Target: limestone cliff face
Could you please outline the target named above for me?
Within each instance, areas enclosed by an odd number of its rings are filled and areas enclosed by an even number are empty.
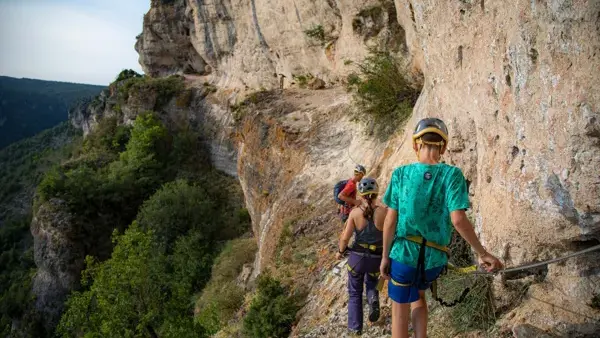
[[[271,93],[260,95],[256,106],[249,107],[238,128],[238,173],[252,219],[254,231],[260,248],[255,265],[255,274],[270,264],[275,253],[278,238],[285,223],[295,218],[302,219],[311,214],[322,215],[331,213],[334,207],[331,197],[331,187],[340,179],[349,177],[353,163],[347,149],[371,149],[370,154],[360,154],[360,160],[370,164],[375,163],[381,154],[384,146],[359,133],[362,128],[350,123],[351,97],[341,87],[317,92],[306,90],[293,90],[282,93]],[[327,228],[335,229],[334,223],[328,223]],[[332,237],[320,239],[336,240]]]
[[[424,1],[395,1],[397,17],[405,32],[407,46],[413,68],[424,75],[424,87],[408,125],[385,145],[363,139],[363,128],[341,118],[327,122],[317,108],[304,113],[308,122],[300,137],[305,143],[302,149],[273,146],[267,137],[261,147],[251,147],[247,141],[240,143],[239,166],[260,247],[256,268],[269,265],[283,223],[289,213],[292,194],[297,193],[307,203],[319,206],[329,202],[332,184],[350,170],[352,163],[344,153],[348,147],[353,160],[366,164],[384,189],[393,169],[415,159],[410,144],[410,130],[421,117],[438,116],[448,122],[451,135],[450,149],[444,160],[460,167],[468,180],[477,231],[485,245],[510,266],[551,258],[600,243],[600,95],[597,88],[600,83],[600,2],[524,1],[509,4],[467,1],[433,3]],[[525,322],[562,335],[591,334],[597,330],[598,313],[586,305],[599,288],[600,257],[598,253],[548,266],[543,281],[532,285],[521,303],[500,318],[504,326]],[[299,325],[311,326],[310,318],[317,318],[344,304],[338,300],[345,297],[343,282],[331,284],[331,276],[324,272],[313,287],[307,313]],[[508,300],[503,280],[498,279],[495,288],[498,303],[502,308]],[[294,158],[286,181],[271,180],[273,170],[281,176],[287,162],[278,158]],[[269,198],[259,198],[264,182],[277,182],[275,192],[267,189]],[[245,139],[265,134],[258,128],[243,132]],[[270,129],[283,126],[286,118],[280,117]],[[336,67],[330,67],[329,76],[341,74]],[[332,130],[353,131],[350,135]],[[314,93],[313,100],[326,94]],[[261,166],[268,170],[248,170]],[[342,13],[342,23],[349,21]],[[344,45],[340,36],[336,44]],[[330,65],[329,61],[323,61],[323,67]]]
[[[187,89],[176,97],[171,98],[165,105],[158,105],[159,99],[156,91],[150,90],[144,92],[132,90],[125,103],[118,101],[118,92],[123,83],[113,83],[96,98],[79,104],[69,110],[69,120],[74,127],[82,129],[85,137],[94,129],[100,120],[106,117],[116,117],[120,124],[131,125],[138,115],[146,111],[156,111],[168,126],[186,121],[194,128],[201,130],[205,137],[206,145],[210,150],[212,164],[220,170],[232,176],[237,176],[237,153],[230,137],[231,131],[230,123],[232,118],[227,104],[214,104],[209,100],[204,100],[209,91],[209,87],[204,84],[205,80],[194,77],[185,77],[184,82]]]
[[[85,249],[83,245],[81,227],[77,222],[64,201],[57,199],[52,199],[40,207],[32,221],[31,230],[34,237],[34,258],[37,269],[33,282],[33,293],[36,297],[35,306],[39,313],[43,315],[43,320],[47,329],[51,330],[57,325],[64,307],[64,302],[71,291],[79,285],[81,271],[84,267]]]
[[[496,2],[472,1],[433,3],[421,1],[396,1],[399,21],[406,30],[407,41],[415,66],[424,74],[425,84],[409,125],[426,116],[438,116],[449,122],[452,138],[447,160],[461,167],[469,181],[477,230],[486,246],[505,259],[508,266],[559,256],[569,249],[580,249],[600,242],[600,95],[597,89],[600,80],[600,2],[519,1],[509,5]],[[600,254],[595,254],[549,267],[545,282],[532,287],[525,303],[508,316],[513,322],[526,321],[542,328],[557,328],[566,322],[577,323],[584,332],[589,319],[572,313],[591,313],[585,304],[598,289]],[[409,146],[398,148],[384,167],[382,178],[387,179],[393,167],[412,155]],[[557,312],[551,304],[560,304],[565,309]],[[398,138],[398,142],[409,143],[408,136]]]
[[[277,88],[281,85],[287,87],[296,81],[295,77],[310,74],[331,83],[339,82],[350,70],[348,62],[362,59],[365,55],[367,46],[385,45],[398,51],[404,48],[404,32],[397,22],[395,7],[392,0],[346,1],[333,0],[323,1],[301,0],[189,0],[161,1],[155,0],[144,18],[144,28],[136,43],[136,49],[140,55],[139,59],[145,72],[154,76],[162,76],[177,73],[211,75],[220,87],[241,88]]]

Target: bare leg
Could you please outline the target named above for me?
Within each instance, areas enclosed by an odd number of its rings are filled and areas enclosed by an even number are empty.
[[[427,338],[427,331],[428,309],[424,290],[420,290],[419,292],[420,300],[411,303],[412,315],[412,323],[413,329],[415,333],[415,338]]]
[[[398,303],[392,300],[392,338],[409,338],[408,327],[410,316],[410,303]]]

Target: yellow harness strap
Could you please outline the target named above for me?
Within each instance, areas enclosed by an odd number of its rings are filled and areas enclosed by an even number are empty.
[[[477,266],[475,265],[473,265],[465,267],[457,267],[449,263],[448,262],[447,267],[450,269],[459,273],[464,274],[472,272],[477,271]]]
[[[409,287],[413,284],[411,283],[400,283],[396,281],[392,278],[390,278],[391,283],[396,286],[405,287]]]
[[[457,267],[449,263],[447,263],[448,268],[459,273],[468,273],[472,272],[477,271],[477,266],[473,265],[465,267]],[[425,245],[444,252],[448,254],[449,249],[445,246],[442,246],[436,243],[427,241]],[[423,238],[420,236],[408,236],[403,238],[418,244],[422,244]]]
[[[375,245],[363,244],[358,244],[359,246],[374,252],[375,251],[379,248]]]
[[[372,273],[368,273],[371,277],[378,278],[380,277],[380,273],[378,272],[374,272]],[[354,275],[356,275],[356,273],[348,263],[346,265],[348,271],[352,273]]]
[[[444,246],[438,244],[433,242],[427,241],[426,246],[448,253],[448,247]],[[422,244],[424,239],[420,236],[406,236],[405,239],[418,244]]]

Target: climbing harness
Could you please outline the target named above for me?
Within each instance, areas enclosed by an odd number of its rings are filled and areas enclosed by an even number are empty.
[[[367,249],[374,253],[375,253],[383,247],[371,244],[356,244],[359,246],[365,249]],[[362,252],[353,251],[356,253],[360,253]],[[381,254],[378,255],[381,256]]]
[[[578,256],[595,251],[600,250],[600,244],[592,247],[555,258],[546,260],[541,262],[536,262],[490,272],[478,270],[477,264],[465,267],[457,267],[449,263],[447,265],[442,273],[443,274],[447,273],[447,269],[451,270],[459,274],[484,275],[493,275],[509,273],[519,271],[527,270],[566,260]],[[420,244],[420,248],[417,268],[422,279],[425,283],[424,260],[424,248],[428,246],[444,252],[448,255],[448,248],[435,243],[426,241],[425,239],[419,236],[408,236],[402,238]],[[451,302],[446,302],[438,296],[437,289],[437,279],[431,283],[430,288],[433,298],[442,305],[448,307],[452,307],[464,301],[470,290],[467,286],[458,298]],[[417,283],[416,278],[410,283],[400,283],[391,279],[392,284],[399,286],[413,286]]]
[[[362,244],[358,244],[359,246],[368,250],[369,251],[360,251],[353,248],[348,247],[347,250],[353,252],[361,257],[352,268],[347,262],[346,264],[347,270],[353,274],[357,273],[354,270],[362,260],[362,259],[366,257],[375,258],[380,258],[383,256],[374,252],[382,248],[372,245]],[[379,272],[374,272],[372,273],[367,273],[374,278],[378,278],[378,282],[376,287],[379,292],[383,289],[384,281],[381,277]]]
[[[417,285],[419,276],[423,284],[427,284],[425,269],[425,248],[430,247],[448,254],[448,250],[447,246],[443,246],[434,242],[431,242],[420,236],[407,236],[402,238],[420,245],[419,254],[416,268],[417,272],[412,282],[410,283],[400,283],[391,278],[391,281],[393,285],[405,287],[409,287]],[[447,302],[437,295],[437,277],[430,285],[430,290],[431,290],[433,299],[437,301],[442,305],[448,307],[452,307],[464,301],[470,290],[470,288],[466,288],[462,293],[460,297],[451,302]],[[445,267],[441,274],[447,273]]]
[[[402,238],[412,242],[416,243],[420,245],[424,245],[444,252],[444,253],[448,254],[449,249],[445,246],[440,245],[434,242],[428,241],[426,241],[423,237],[419,236],[407,236]]]
[[[361,230],[354,229],[355,237],[355,241],[351,247],[346,247],[346,249],[361,257],[352,268],[348,263],[346,264],[348,271],[354,275],[357,273],[355,269],[365,257],[372,258],[377,258],[381,259],[383,251],[383,245],[382,238],[378,238],[377,232],[381,232],[376,227],[373,218],[373,214],[378,207],[378,206],[371,207],[373,212],[370,216],[364,217],[367,221],[367,225]],[[357,188],[359,195],[364,196],[370,194],[377,194],[378,190],[378,186],[376,180],[372,178],[363,178],[359,183]],[[381,291],[383,287],[383,282],[378,269],[377,271],[368,273],[371,277],[379,279],[376,287],[378,291]],[[365,211],[361,206],[361,210]]]
[[[446,274],[448,269],[458,274],[469,275],[496,275],[532,269],[566,260],[578,256],[600,250],[600,244],[592,247],[575,252],[559,257],[539,262],[531,263],[490,272],[478,270],[477,265],[472,265],[465,267],[458,267],[448,263],[442,274]],[[431,283],[430,288],[433,298],[445,307],[452,307],[464,301],[470,291],[469,287],[465,288],[457,299],[450,302],[446,302],[438,295],[437,284],[437,279]],[[448,248],[433,242],[430,242],[419,236],[408,236],[402,238],[420,244],[419,261],[424,261],[424,247],[430,247],[448,253]],[[346,263],[348,271],[354,271],[353,268],[356,267],[365,256],[375,256],[372,253],[361,251],[348,247],[347,250],[352,251],[362,256],[355,266],[351,267]],[[416,278],[410,283],[402,283],[390,278],[391,283],[396,286],[409,287],[416,284]],[[425,277],[424,268],[424,264],[418,263],[417,270],[420,270],[420,276],[424,282]],[[363,244],[359,244],[360,247],[371,251],[377,246]],[[384,281],[381,277],[377,285],[380,292]]]

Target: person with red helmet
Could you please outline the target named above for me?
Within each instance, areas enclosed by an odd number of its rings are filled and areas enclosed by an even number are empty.
[[[354,173],[352,177],[346,181],[343,187],[336,196],[338,201],[341,201],[342,203],[339,208],[338,212],[342,223],[346,222],[353,207],[360,205],[360,200],[356,198],[356,187],[358,183],[366,174],[366,170],[363,165],[357,164],[354,169]],[[334,187],[334,193],[336,191]],[[343,183],[343,181],[339,183]]]

